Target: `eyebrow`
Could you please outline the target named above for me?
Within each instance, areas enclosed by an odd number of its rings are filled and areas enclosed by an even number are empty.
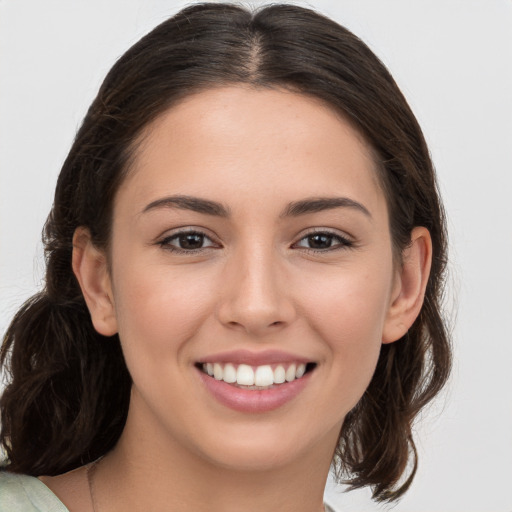
[[[286,208],[281,215],[281,217],[293,217],[338,208],[350,208],[358,210],[371,219],[372,216],[368,209],[362,204],[356,201],[346,197],[322,197],[318,198],[312,198],[290,203]]]
[[[166,197],[153,201],[144,208],[141,213],[145,213],[152,210],[163,208],[175,208],[193,211],[204,214],[226,218],[230,217],[230,209],[218,202],[212,201],[192,196],[180,195],[175,195]],[[280,216],[281,218],[288,217],[296,217],[307,214],[339,208],[352,208],[358,210],[371,219],[372,217],[369,211],[365,206],[358,202],[349,198],[343,197],[322,197],[320,198],[310,198],[290,203],[283,211]]]
[[[220,203],[213,201],[186,195],[175,195],[162,198],[154,201],[149,204],[143,209],[142,213],[161,208],[176,208],[193,211],[204,214],[222,217],[229,217],[230,213],[229,209]]]

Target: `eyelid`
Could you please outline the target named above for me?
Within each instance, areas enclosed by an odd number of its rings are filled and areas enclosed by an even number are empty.
[[[356,242],[352,236],[338,230],[330,228],[316,227],[302,233],[297,237],[297,241],[292,244],[292,248],[299,248],[308,251],[318,253],[325,253],[339,249],[347,249],[354,248]],[[331,247],[323,249],[317,249],[297,246],[299,243],[310,236],[320,234],[331,236],[340,242]]]
[[[210,234],[210,230],[196,226],[182,226],[166,231],[155,241],[155,245],[158,245],[167,250],[174,252],[193,254],[214,248],[222,248],[222,244],[214,234]],[[339,249],[347,249],[354,248],[356,243],[353,237],[346,233],[332,228],[316,227],[305,230],[296,237],[296,241],[291,246],[291,248],[297,248],[307,251],[317,253],[325,253]],[[181,235],[187,234],[196,234],[202,236],[210,242],[210,245],[196,249],[184,249],[177,246],[173,246],[169,242],[176,239]],[[303,247],[297,245],[311,235],[322,234],[330,236],[339,241],[335,245],[323,249]]]
[[[190,233],[194,233],[201,234],[213,240],[218,240],[217,235],[207,228],[197,225],[183,225],[167,229],[157,236],[155,240],[163,240],[163,239],[182,234]]]
[[[211,234],[207,229],[196,226],[183,226],[172,230],[168,230],[158,237],[155,244],[160,246],[164,249],[172,252],[187,253],[192,254],[213,248],[217,248],[221,247],[221,244],[216,236]],[[194,234],[202,236],[211,242],[211,245],[210,245],[196,249],[184,249],[170,244],[169,242],[176,239],[181,235],[186,235],[189,234]]]

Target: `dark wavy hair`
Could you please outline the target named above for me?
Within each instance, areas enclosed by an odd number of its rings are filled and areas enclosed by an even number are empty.
[[[375,501],[393,501],[402,495],[411,484],[418,463],[411,428],[415,416],[445,385],[451,364],[449,337],[440,311],[446,259],[445,221],[432,164],[423,134],[407,103],[387,69],[360,39],[333,21],[309,9],[288,5],[271,5],[252,11],[235,5],[207,3],[190,6],[155,28],[124,54],[111,69],[87,113],[58,178],[53,207],[43,231],[47,269],[45,289],[24,303],[5,333],[0,359],[11,379],[1,398],[1,442],[7,456],[3,468],[32,475],[57,475],[94,460],[114,447],[123,429],[127,415],[131,384],[117,335],[107,339],[96,332],[71,265],[73,234],[78,226],[87,226],[97,247],[108,248],[112,218],[113,199],[128,169],[142,130],[158,116],[186,96],[206,89],[235,83],[264,88],[283,88],[318,98],[350,120],[372,146],[390,216],[390,229],[396,255],[409,245],[411,230],[416,226],[428,227],[433,243],[433,261],[422,310],[408,333],[397,342],[383,345],[373,379],[360,401],[344,420],[333,462],[338,477],[354,488],[371,485]]]

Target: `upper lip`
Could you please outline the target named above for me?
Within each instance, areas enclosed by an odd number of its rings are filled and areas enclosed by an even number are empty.
[[[313,361],[309,359],[294,354],[279,350],[267,350],[259,352],[255,352],[243,349],[231,351],[221,352],[201,358],[198,362],[203,363],[224,363],[245,364],[253,366],[257,366],[281,363],[302,363],[306,364]]]

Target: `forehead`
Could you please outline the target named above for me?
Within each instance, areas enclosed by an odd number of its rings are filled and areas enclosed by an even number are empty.
[[[309,196],[332,194],[372,195],[371,201],[380,200],[382,195],[372,150],[358,131],[341,115],[318,99],[298,93],[285,90],[231,86],[212,89],[191,95],[165,112],[145,130],[139,141],[131,171],[118,193],[123,195],[129,188],[133,201],[146,201],[164,193],[221,196],[233,192],[248,199],[257,197],[269,199],[284,192],[292,201],[295,195],[304,195],[307,191]]]

